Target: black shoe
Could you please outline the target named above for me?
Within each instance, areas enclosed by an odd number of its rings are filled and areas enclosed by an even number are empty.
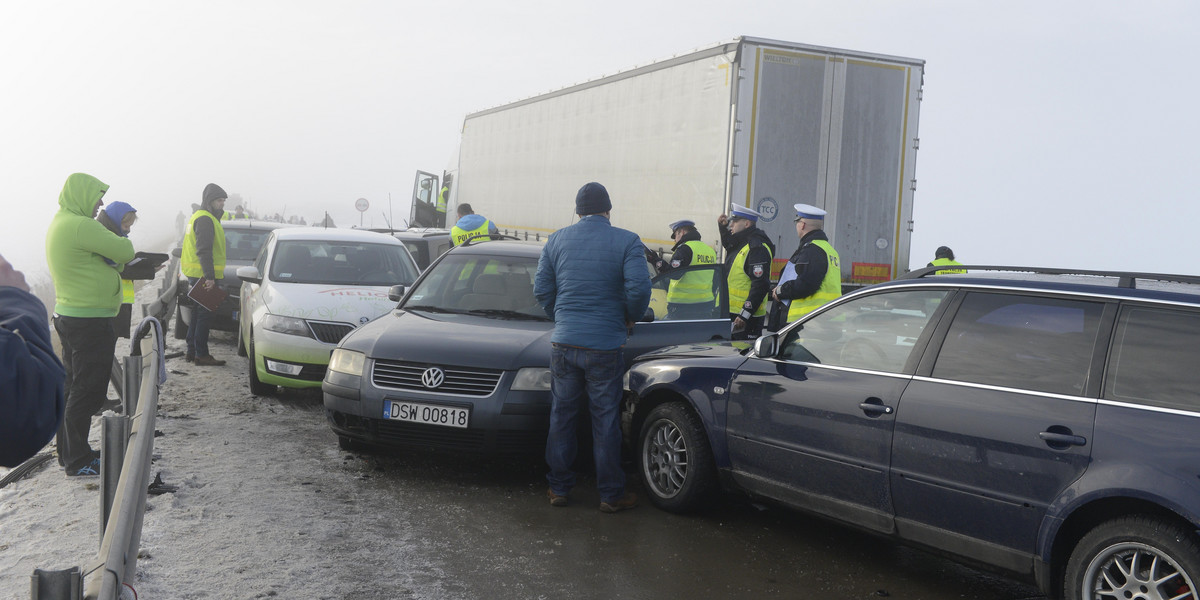
[[[197,356],[193,362],[198,366],[222,366],[226,364],[226,361],[217,359],[211,356]]]
[[[185,361],[191,363],[195,361],[195,355],[190,353],[186,353],[184,359],[185,357]]]
[[[90,463],[80,468],[73,471],[67,471],[67,476],[72,477],[94,477],[99,476],[99,471],[101,464],[100,458],[96,457]]]

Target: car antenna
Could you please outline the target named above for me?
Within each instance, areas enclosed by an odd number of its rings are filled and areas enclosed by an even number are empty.
[[[382,214],[385,222],[386,223],[389,230],[392,230],[392,226],[390,221],[386,212],[381,211]]]

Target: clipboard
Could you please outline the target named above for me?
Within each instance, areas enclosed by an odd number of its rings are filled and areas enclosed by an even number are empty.
[[[125,265],[121,273],[121,278],[133,280],[154,279],[159,267],[168,260],[169,256],[161,253],[135,252],[135,258]]]
[[[203,283],[207,280],[201,279],[188,291],[188,297],[211,312],[215,312],[228,295],[219,285],[214,285],[211,290],[205,288]]]

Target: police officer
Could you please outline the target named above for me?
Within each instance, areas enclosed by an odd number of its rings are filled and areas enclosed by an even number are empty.
[[[830,243],[823,228],[826,211],[808,204],[794,204],[796,231],[800,239],[799,247],[792,256],[772,294],[781,312],[786,304],[786,321],[780,320],[779,325],[796,320],[841,295],[841,272],[839,255]]]
[[[451,230],[452,241],[455,246],[460,245],[472,238],[477,238],[481,236],[498,235],[498,229],[494,223],[482,216],[474,213],[470,204],[464,203],[458,206],[457,211],[459,218]]]
[[[696,270],[684,273],[685,268],[695,265],[711,266],[716,264],[716,254],[712,247],[701,241],[701,236],[692,220],[680,220],[670,224],[671,236],[675,242],[670,261],[664,260],[652,251],[646,248],[647,257],[655,266],[659,273],[681,271],[671,276],[667,294],[668,310],[666,318],[674,320],[713,318],[716,298],[713,289],[714,269]]]
[[[935,259],[927,265],[928,267],[941,266],[962,266],[962,263],[956,261],[954,253],[948,246],[940,246],[935,252]],[[966,273],[967,269],[940,269],[935,274],[959,274]]]
[[[732,323],[732,339],[749,339],[761,335],[766,314],[765,300],[770,290],[770,268],[775,249],[767,235],[755,226],[761,215],[756,211],[747,207],[735,206],[729,215],[719,215],[718,222],[722,245],[726,251],[725,267],[728,274],[729,313]]]

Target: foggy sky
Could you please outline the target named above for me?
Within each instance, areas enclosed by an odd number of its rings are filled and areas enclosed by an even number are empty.
[[[1195,60],[1200,54],[1200,3],[1184,0],[1133,2],[995,2],[945,1],[609,2],[585,8],[561,3],[222,1],[188,4],[157,2],[9,2],[0,6],[0,177],[5,185],[0,253],[31,275],[44,270],[44,235],[66,175],[86,171],[112,186],[105,199],[130,202],[142,217],[132,236],[137,245],[162,236],[213,181],[261,213],[285,212],[314,220],[327,210],[339,226],[358,225],[357,197],[371,202],[362,223],[377,226],[406,217],[414,170],[447,169],[464,115],[744,35],[923,59],[927,64],[920,122],[911,265],[922,266],[940,245],[951,245],[963,262],[1197,273],[1192,226],[1200,217],[1192,174],[1198,161]],[[476,203],[479,214],[496,212]]]

